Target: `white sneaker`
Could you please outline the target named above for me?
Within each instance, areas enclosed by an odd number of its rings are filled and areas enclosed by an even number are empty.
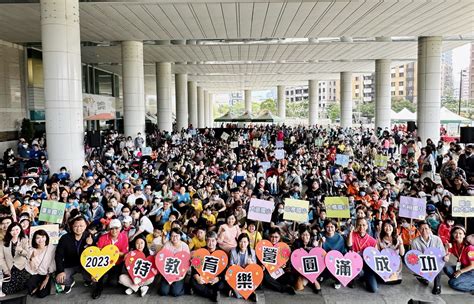
[[[335,283],[334,286],[335,289],[340,289],[341,288],[341,284],[337,283]]]
[[[134,291],[130,288],[127,288],[125,291],[125,292],[127,295],[131,295],[133,292]]]
[[[143,286],[140,288],[141,296],[142,297],[144,297],[146,294],[149,288],[148,286]]]

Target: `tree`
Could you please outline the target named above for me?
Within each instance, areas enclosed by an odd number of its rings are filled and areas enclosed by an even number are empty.
[[[363,117],[367,117],[368,119],[372,119],[375,115],[375,102],[370,102],[366,103],[362,103],[358,105],[357,109],[358,113],[359,111]]]
[[[328,106],[327,110],[328,116],[331,120],[331,121],[335,121],[336,119],[340,119],[341,115],[340,108],[340,103],[338,102]]]
[[[406,108],[412,112],[416,112],[416,105],[410,101],[402,98],[403,99],[396,98],[392,98],[392,103],[391,107],[393,111],[398,112],[399,112],[404,108]]]
[[[277,112],[277,108],[276,101],[270,98],[260,103],[260,111],[269,111],[274,114],[278,113]]]
[[[287,103],[287,117],[306,118],[308,118],[309,112],[309,104],[308,100],[301,100],[303,101],[298,101]]]

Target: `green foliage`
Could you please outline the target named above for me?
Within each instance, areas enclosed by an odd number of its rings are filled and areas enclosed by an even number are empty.
[[[286,106],[287,104],[287,109],[286,113],[287,117],[304,118],[308,118],[309,114],[309,101],[307,100],[301,100],[303,101],[288,102],[287,100]]]
[[[416,105],[410,101],[402,98],[392,98],[392,104],[391,106],[392,110],[398,113],[399,112],[404,108],[406,108],[412,112],[416,112]]]
[[[34,126],[32,122],[29,119],[25,118],[24,117],[21,124],[20,137],[24,138],[26,141],[30,141],[33,139],[35,132]]]
[[[360,103],[356,109],[357,112],[360,112],[363,117],[366,117],[370,119],[374,117],[375,117],[375,102],[370,102],[366,103]]]
[[[335,121],[336,119],[340,119],[341,115],[340,108],[340,103],[338,102],[328,106],[327,110],[328,116],[331,120],[331,121]]]
[[[270,98],[260,103],[259,108],[260,106],[260,111],[269,111],[274,114],[277,114],[277,102],[274,100]]]

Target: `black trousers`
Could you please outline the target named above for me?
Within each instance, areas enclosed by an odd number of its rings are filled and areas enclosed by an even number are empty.
[[[199,284],[193,277],[190,281],[191,287],[195,292],[197,294],[203,297],[210,299],[217,293],[221,291],[225,288],[225,283],[221,280],[217,283],[213,285],[211,284]]]
[[[275,279],[271,276],[267,270],[265,270],[264,273],[264,279],[263,281],[265,286],[275,291],[281,292],[281,293],[285,292],[288,287],[288,286],[292,284],[291,273],[286,272],[281,276],[277,279]]]
[[[121,271],[123,267],[123,263],[120,263],[111,268],[105,275],[101,277],[95,285],[95,290],[103,291],[105,281],[107,280],[108,285],[114,285],[118,284],[118,279],[121,273]]]
[[[37,275],[32,275],[26,284],[28,291],[28,292],[31,296],[35,295],[39,298],[43,298],[49,295],[50,295],[51,285],[52,278],[49,278],[48,282],[45,288],[44,289],[40,289],[42,283],[45,279],[47,275],[43,275],[35,274]],[[34,293],[32,292],[36,289]]]

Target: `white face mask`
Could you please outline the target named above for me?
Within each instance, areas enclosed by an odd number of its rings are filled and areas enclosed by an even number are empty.
[[[436,192],[440,194],[443,193],[443,188],[438,188],[437,187]]]

